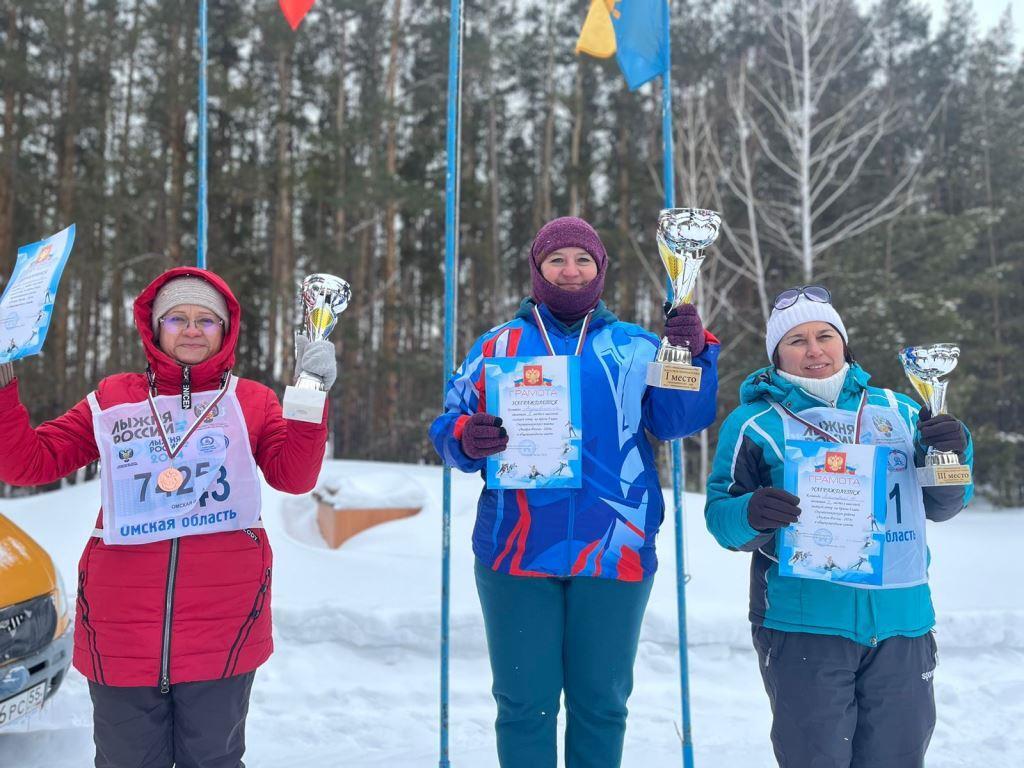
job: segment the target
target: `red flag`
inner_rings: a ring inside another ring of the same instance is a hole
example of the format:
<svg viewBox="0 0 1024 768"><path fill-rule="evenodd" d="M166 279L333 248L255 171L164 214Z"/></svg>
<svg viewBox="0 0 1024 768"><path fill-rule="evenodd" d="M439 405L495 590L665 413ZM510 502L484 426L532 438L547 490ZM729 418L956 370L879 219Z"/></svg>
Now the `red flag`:
<svg viewBox="0 0 1024 768"><path fill-rule="evenodd" d="M287 21L293 30L296 30L314 4L316 0L279 0L280 7Z"/></svg>

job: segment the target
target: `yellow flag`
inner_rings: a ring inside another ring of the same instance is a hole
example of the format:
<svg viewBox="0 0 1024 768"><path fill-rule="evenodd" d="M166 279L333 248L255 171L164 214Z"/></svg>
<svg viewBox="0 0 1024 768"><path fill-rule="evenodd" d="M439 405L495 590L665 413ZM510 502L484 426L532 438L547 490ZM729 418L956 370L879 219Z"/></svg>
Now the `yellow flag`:
<svg viewBox="0 0 1024 768"><path fill-rule="evenodd" d="M616 54L616 40L611 18L611 13L618 13L613 9L617 0L591 0L591 4L586 18L576 45L576 54L583 53L600 58L610 58Z"/></svg>

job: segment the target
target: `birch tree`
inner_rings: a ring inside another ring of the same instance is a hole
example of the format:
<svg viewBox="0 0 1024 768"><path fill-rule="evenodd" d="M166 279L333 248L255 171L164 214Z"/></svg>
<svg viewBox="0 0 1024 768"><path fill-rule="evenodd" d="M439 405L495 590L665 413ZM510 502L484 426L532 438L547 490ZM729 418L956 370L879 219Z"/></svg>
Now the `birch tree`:
<svg viewBox="0 0 1024 768"><path fill-rule="evenodd" d="M730 145L734 152L730 157L721 151L719 140L711 139L708 143L718 169L718 177L721 183L712 186L717 210L725 210L724 193L729 192L742 207L743 217L733 221L724 216L721 231L722 243L729 246L722 260L739 276L746 279L753 285L762 322L767 323L770 310L766 284L770 256L762 249L758 214L759 202L755 182L755 169L760 156L751 128L746 98L748 90L747 60L740 61L738 74L729 77L726 88L729 113L735 132ZM743 312L731 313L743 323ZM761 332L752 326L748 330Z"/></svg>
<svg viewBox="0 0 1024 768"><path fill-rule="evenodd" d="M761 6L765 16L766 44L758 57L758 67L751 78L741 78L737 86L749 93L736 95L746 111L745 127L749 127L766 162L782 175L783 183L776 196L758 201L758 209L765 226L763 234L799 265L804 282L813 281L818 258L829 249L898 216L910 203L921 158L912 158L897 179L880 197L859 200L856 205L839 204L869 167L881 139L898 129L903 115L900 104L886 100L868 72L854 89L849 86L867 56L872 38L872 27L860 20L850 2L831 0L781 0Z"/></svg>

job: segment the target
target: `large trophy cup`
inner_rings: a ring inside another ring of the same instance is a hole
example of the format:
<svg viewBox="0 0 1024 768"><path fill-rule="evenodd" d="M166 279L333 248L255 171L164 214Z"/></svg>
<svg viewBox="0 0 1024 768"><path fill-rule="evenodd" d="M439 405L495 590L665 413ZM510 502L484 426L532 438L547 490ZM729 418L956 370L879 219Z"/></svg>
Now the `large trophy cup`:
<svg viewBox="0 0 1024 768"><path fill-rule="evenodd" d="M303 306L302 332L309 341L326 340L335 327L339 316L348 306L351 296L351 289L346 281L334 275L320 273L307 276L302 282L300 293ZM287 419L320 424L326 399L326 385L320 377L303 371L299 375L294 385L286 387L283 403L283 415Z"/></svg>
<svg viewBox="0 0 1024 768"><path fill-rule="evenodd" d="M715 211L693 208L662 209L658 219L657 242L660 256L671 281L674 299L668 311L691 302L699 270L705 258L704 250L717 239L721 222L721 216ZM688 346L676 347L664 337L655 361L648 363L647 382L649 386L690 391L699 391L701 380L701 368L692 365L692 355Z"/></svg>
<svg viewBox="0 0 1024 768"><path fill-rule="evenodd" d="M940 379L951 372L957 365L960 352L958 345L942 343L929 346L908 347L900 350L899 357L905 371L914 388L934 415L945 414L946 394L949 383ZM929 446L925 459L925 466L917 469L919 483L923 486L964 485L971 483L971 472L968 466L962 465L956 451L937 451Z"/></svg>

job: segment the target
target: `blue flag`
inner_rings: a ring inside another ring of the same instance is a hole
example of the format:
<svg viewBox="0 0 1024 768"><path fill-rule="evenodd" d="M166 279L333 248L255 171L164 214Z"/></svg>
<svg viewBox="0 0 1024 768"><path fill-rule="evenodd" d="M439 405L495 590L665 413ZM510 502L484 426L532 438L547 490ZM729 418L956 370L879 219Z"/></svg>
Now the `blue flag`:
<svg viewBox="0 0 1024 768"><path fill-rule="evenodd" d="M669 28L668 0L592 0L576 46L576 51L600 58L615 57L631 91L666 71L668 62Z"/></svg>
<svg viewBox="0 0 1024 768"><path fill-rule="evenodd" d="M622 0L616 4L611 16L616 42L616 59L630 90L634 90L655 77L665 72L668 60L669 31L668 0Z"/></svg>

